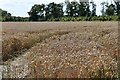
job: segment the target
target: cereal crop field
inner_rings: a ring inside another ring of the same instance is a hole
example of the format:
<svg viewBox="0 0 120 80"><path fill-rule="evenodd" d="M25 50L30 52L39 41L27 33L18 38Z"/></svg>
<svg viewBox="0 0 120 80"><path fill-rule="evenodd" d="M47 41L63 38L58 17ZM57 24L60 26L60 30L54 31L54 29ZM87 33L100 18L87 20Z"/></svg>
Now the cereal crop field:
<svg viewBox="0 0 120 80"><path fill-rule="evenodd" d="M2 69L3 78L114 78L118 77L118 68L117 64L118 60L118 22L99 22L95 21L91 22L86 22L82 21L84 22L3 22L2 25L2 55L3 65Z"/></svg>

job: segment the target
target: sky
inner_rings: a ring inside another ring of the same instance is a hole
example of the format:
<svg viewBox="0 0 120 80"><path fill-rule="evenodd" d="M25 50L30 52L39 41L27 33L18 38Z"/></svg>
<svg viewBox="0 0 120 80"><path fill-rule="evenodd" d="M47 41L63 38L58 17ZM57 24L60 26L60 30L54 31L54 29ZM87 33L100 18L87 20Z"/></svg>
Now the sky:
<svg viewBox="0 0 120 80"><path fill-rule="evenodd" d="M30 16L26 13L30 11L31 7L35 4L43 4L41 3L45 4L48 4L52 2L59 3L61 3L65 1L66 0L0 0L0 8L7 11L12 14L12 16L29 17L27 16ZM107 0L93 0L97 5L97 12L96 10L97 15L101 15L101 7L100 3L104 1L107 1ZM109 3L110 2L111 4L111 0L108 0ZM71 0L69 1L74 1L72 0ZM80 1L78 0L77 0L75 1Z"/></svg>

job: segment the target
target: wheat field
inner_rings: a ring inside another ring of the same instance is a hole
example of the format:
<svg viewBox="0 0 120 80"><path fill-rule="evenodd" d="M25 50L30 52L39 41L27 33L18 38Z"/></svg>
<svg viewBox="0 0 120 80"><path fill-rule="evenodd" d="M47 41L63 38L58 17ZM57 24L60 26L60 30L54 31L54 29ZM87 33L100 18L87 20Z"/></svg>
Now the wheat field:
<svg viewBox="0 0 120 80"><path fill-rule="evenodd" d="M3 78L117 78L118 76L118 68L117 64L118 60L118 22L99 22L96 21L92 22L3 22L2 25L2 51L3 69L2 67Z"/></svg>

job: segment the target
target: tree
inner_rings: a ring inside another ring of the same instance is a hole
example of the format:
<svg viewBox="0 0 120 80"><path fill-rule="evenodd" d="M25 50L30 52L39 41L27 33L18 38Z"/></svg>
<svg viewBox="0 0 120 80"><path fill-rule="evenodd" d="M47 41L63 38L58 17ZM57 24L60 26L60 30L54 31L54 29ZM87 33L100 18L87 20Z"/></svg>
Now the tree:
<svg viewBox="0 0 120 80"><path fill-rule="evenodd" d="M116 15L120 15L120 1L118 0L114 0L116 7Z"/></svg>
<svg viewBox="0 0 120 80"><path fill-rule="evenodd" d="M11 13L9 13L5 10L0 9L0 21L6 21L6 20L10 21L12 16L11 17Z"/></svg>
<svg viewBox="0 0 120 80"><path fill-rule="evenodd" d="M90 7L88 2L84 3L86 4L86 12L85 10L86 16L90 16L91 12L90 11Z"/></svg>
<svg viewBox="0 0 120 80"><path fill-rule="evenodd" d="M87 2L81 2L79 3L76 1L69 2L68 0L65 2L66 6L66 13L68 17L72 17L85 16L90 16L91 13L89 7L89 3Z"/></svg>
<svg viewBox="0 0 120 80"><path fill-rule="evenodd" d="M111 16L115 15L115 6L116 5L112 4L108 6L106 10L106 15Z"/></svg>
<svg viewBox="0 0 120 80"><path fill-rule="evenodd" d="M58 3L60 4L56 4L56 8L55 12L56 10L55 14L56 12L56 17L54 18L58 18L63 17L64 12L63 11L63 3Z"/></svg>
<svg viewBox="0 0 120 80"><path fill-rule="evenodd" d="M58 18L63 16L63 4L62 3L58 4L57 4L53 2L51 3L49 3L45 8L45 14L46 20L53 18Z"/></svg>
<svg viewBox="0 0 120 80"><path fill-rule="evenodd" d="M108 4L109 3L103 2L101 4L102 8L101 12L103 17L104 15L105 17L105 9Z"/></svg>
<svg viewBox="0 0 120 80"><path fill-rule="evenodd" d="M28 11L29 17L30 15L29 20L32 21L44 20L44 6L46 5L43 4L39 5L35 4L31 9L29 13Z"/></svg>
<svg viewBox="0 0 120 80"><path fill-rule="evenodd" d="M72 1L71 3L72 7L71 5L71 11L70 9L71 12L70 13L72 17L78 17L79 15L78 16L79 8L79 3L76 1Z"/></svg>
<svg viewBox="0 0 120 80"><path fill-rule="evenodd" d="M71 3L67 0L65 2L66 7L66 11L64 12L66 12L66 16L70 17L71 16L73 15L71 13L72 7Z"/></svg>
<svg viewBox="0 0 120 80"><path fill-rule="evenodd" d="M85 5L83 2L80 2L79 7L79 16L85 16L86 14L85 13L85 8L86 10Z"/></svg>
<svg viewBox="0 0 120 80"><path fill-rule="evenodd" d="M10 18L11 14L12 13L9 13L5 10L0 9L0 13L1 15L0 16L5 17L9 16Z"/></svg>
<svg viewBox="0 0 120 80"><path fill-rule="evenodd" d="M91 16L96 16L96 5L93 1L91 2L92 6Z"/></svg>
<svg viewBox="0 0 120 80"><path fill-rule="evenodd" d="M90 7L89 2L80 2L79 7L79 16L90 16L91 12L90 11Z"/></svg>

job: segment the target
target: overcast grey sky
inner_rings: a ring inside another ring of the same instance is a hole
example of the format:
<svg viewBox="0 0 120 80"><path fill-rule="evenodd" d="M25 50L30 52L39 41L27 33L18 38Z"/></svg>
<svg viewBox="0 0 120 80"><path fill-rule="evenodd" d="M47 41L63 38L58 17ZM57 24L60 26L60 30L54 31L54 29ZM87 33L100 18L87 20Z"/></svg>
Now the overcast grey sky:
<svg viewBox="0 0 120 80"><path fill-rule="evenodd" d="M0 8L9 12L14 16L21 16L28 17L27 11L28 12L29 12L31 8L34 4L43 4L41 3L46 4L47 4L51 2L60 3L66 1L64 0L0 0ZM101 8L100 3L104 1L107 1L107 0L93 0L97 5L97 11L96 11L98 16L99 15L101 14ZM109 3L110 2L111 4L111 0L108 0ZM74 0L69 0L72 1ZM75 0L77 1L79 0Z"/></svg>

